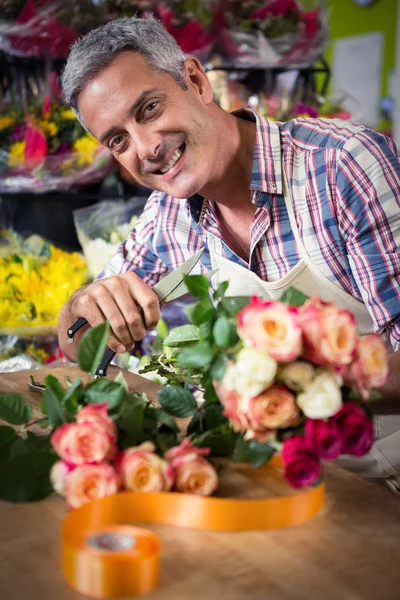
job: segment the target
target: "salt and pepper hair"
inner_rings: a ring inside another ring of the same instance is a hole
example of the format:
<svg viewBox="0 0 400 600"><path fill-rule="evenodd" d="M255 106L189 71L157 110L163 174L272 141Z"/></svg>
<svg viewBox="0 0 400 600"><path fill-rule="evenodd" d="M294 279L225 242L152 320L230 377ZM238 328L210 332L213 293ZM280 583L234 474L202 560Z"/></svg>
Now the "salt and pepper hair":
<svg viewBox="0 0 400 600"><path fill-rule="evenodd" d="M187 89L184 67L185 55L175 40L164 28L160 22L155 17L143 18L133 17L116 19L91 31L74 44L68 57L62 76L62 84L64 101L75 113L81 123L85 127L79 111L78 102L79 96L86 85L104 69L108 67L119 54L125 51L132 51L140 53L154 72L166 73L172 76L183 89ZM134 71L131 78L134 82Z"/></svg>

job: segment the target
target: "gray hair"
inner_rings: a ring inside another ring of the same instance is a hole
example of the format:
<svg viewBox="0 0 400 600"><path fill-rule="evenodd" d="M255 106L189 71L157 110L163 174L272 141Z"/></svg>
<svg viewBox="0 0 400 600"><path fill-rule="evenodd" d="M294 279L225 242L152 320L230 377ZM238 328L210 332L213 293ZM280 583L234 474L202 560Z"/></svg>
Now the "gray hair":
<svg viewBox="0 0 400 600"><path fill-rule="evenodd" d="M79 112L78 103L79 95L86 85L121 53L125 51L132 51L140 53L147 61L150 67L157 72L163 72L171 75L183 89L187 89L184 67L185 55L175 40L164 28L160 21L153 17L143 18L133 17L116 19L91 31L73 45L62 75L62 83L64 102L73 110L84 127L85 125Z"/></svg>

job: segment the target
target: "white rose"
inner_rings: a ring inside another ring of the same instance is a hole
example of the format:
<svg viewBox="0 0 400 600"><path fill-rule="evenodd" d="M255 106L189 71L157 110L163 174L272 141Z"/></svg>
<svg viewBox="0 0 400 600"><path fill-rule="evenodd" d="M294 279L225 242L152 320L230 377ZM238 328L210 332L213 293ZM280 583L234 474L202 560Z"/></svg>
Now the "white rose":
<svg viewBox="0 0 400 600"><path fill-rule="evenodd" d="M304 392L298 395L297 399L297 403L307 417L315 419L326 419L332 416L338 412L342 405L342 399L340 387L340 382L336 374L329 370L325 370L321 369L313 381L306 387Z"/></svg>
<svg viewBox="0 0 400 600"><path fill-rule="evenodd" d="M296 391L303 390L310 385L315 376L315 368L310 364L303 361L297 361L283 366L279 371L279 380L281 381L289 388Z"/></svg>
<svg viewBox="0 0 400 600"><path fill-rule="evenodd" d="M247 399L254 397L271 386L274 380L277 370L277 362L268 353L248 347L245 347L237 355L234 389L242 398Z"/></svg>

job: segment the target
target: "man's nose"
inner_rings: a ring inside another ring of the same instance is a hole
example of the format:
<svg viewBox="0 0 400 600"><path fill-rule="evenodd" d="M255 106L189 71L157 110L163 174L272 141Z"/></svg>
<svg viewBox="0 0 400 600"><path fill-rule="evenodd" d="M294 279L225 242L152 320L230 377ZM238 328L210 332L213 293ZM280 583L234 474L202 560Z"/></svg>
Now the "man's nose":
<svg viewBox="0 0 400 600"><path fill-rule="evenodd" d="M162 145L162 137L158 134L154 132L150 132L140 131L132 135L134 143L138 157L141 161L157 159Z"/></svg>

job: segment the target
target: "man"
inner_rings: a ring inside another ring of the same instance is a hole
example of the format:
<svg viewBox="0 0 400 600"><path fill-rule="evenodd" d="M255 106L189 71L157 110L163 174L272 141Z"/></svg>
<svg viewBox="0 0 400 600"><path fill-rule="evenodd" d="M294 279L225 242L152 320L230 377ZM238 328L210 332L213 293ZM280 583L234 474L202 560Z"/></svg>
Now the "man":
<svg viewBox="0 0 400 600"><path fill-rule="evenodd" d="M249 110L229 115L214 102L211 86L199 61L185 55L156 19L119 19L89 33L72 48L63 76L64 97L87 129L106 146L139 183L154 190L138 224L107 267L103 277L76 292L62 309L59 321L60 348L74 360L78 339L67 348L65 331L76 318L84 316L92 327L107 319L112 327L109 345L119 353L129 349L157 324L160 315L158 301L151 287L168 271L177 267L203 246L202 272L218 267L218 279L228 279L230 294L260 294L277 299L287 287L294 286L311 295L317 294L355 312L361 334L376 330L390 338L394 352L391 356L391 378L384 391L388 399L400 394L400 260L398 250L400 243L400 164L394 142L362 125L337 120L297 119L287 123L273 123Z"/></svg>

